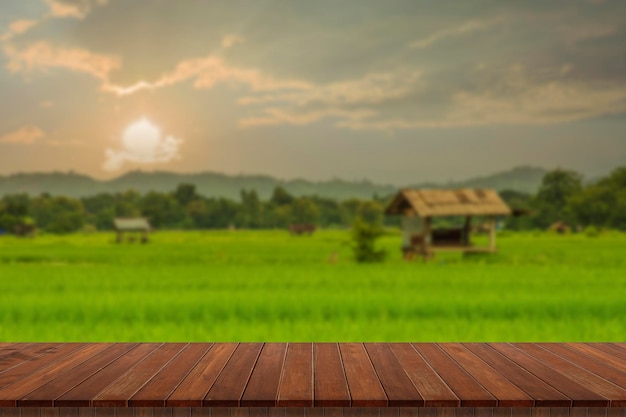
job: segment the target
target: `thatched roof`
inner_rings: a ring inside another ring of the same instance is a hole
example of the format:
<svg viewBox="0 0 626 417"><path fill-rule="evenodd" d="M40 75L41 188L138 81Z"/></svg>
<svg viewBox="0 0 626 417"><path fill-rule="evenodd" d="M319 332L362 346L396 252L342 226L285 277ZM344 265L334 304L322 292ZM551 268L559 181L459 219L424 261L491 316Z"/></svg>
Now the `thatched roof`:
<svg viewBox="0 0 626 417"><path fill-rule="evenodd" d="M404 189L399 192L387 208L384 214L409 215L416 215L422 217L445 216L460 216L511 215L511 209L501 199L496 191L488 189Z"/></svg>
<svg viewBox="0 0 626 417"><path fill-rule="evenodd" d="M150 231L151 227L147 219L143 218L114 218L114 228L119 231Z"/></svg>

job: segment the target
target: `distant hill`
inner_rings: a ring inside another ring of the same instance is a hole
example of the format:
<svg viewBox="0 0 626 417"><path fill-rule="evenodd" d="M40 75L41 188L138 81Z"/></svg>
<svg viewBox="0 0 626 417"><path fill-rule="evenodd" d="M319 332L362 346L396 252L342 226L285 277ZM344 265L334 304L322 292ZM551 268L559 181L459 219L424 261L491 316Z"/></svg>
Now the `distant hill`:
<svg viewBox="0 0 626 417"><path fill-rule="evenodd" d="M399 187L388 185L375 184L368 181L354 181L334 180L317 182L300 179L290 180L280 180L269 176L255 175L228 175L208 172L193 174L183 174L168 172L150 172L134 171L108 181L100 181L85 175L74 173L23 173L0 177L0 196L8 194L23 193L38 195L44 192L54 195L63 195L75 197L89 196L104 192L113 193L133 189L141 193L151 191L168 192L174 190L180 183L191 183L196 185L198 193L205 196L222 197L238 199L241 189L255 189L262 199L268 199L276 186L281 186L294 195L317 195L336 199L357 198L370 198L374 195L385 196L395 193ZM519 167L511 170L487 176L442 184L438 183L420 183L408 184L407 187L426 188L455 188L460 187L493 188L497 190L507 189L532 193L536 191L546 170L541 168L527 167Z"/></svg>

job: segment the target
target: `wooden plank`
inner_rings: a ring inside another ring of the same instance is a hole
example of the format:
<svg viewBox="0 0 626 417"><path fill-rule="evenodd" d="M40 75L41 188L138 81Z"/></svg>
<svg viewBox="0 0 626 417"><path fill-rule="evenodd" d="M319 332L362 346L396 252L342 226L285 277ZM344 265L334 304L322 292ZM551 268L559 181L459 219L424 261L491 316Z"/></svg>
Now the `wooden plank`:
<svg viewBox="0 0 626 417"><path fill-rule="evenodd" d="M267 343L263 347L257 361L241 399L240 403L242 407L269 407L276 406L278 395L279 384L287 348L287 343Z"/></svg>
<svg viewBox="0 0 626 417"><path fill-rule="evenodd" d="M618 387L604 379L585 369L536 344L524 343L526 344L514 344L512 345L547 365L572 380L577 382L586 388L596 393L603 398L615 400L617 405L622 404L626 405L626 390Z"/></svg>
<svg viewBox="0 0 626 417"><path fill-rule="evenodd" d="M0 414L4 417L20 417L20 409L15 407L10 407L12 408L0 408Z"/></svg>
<svg viewBox="0 0 626 417"><path fill-rule="evenodd" d="M206 353L211 346L208 344L195 343L184 347L178 355L164 366L157 374L136 393L130 398L128 403L130 407L165 407L167 398L197 363Z"/></svg>
<svg viewBox="0 0 626 417"><path fill-rule="evenodd" d="M96 409L96 413L95 417L116 417L115 414L115 409L117 408L107 407L102 407L104 408L100 408Z"/></svg>
<svg viewBox="0 0 626 417"><path fill-rule="evenodd" d="M71 407L67 407L63 408L58 408L60 417L79 417L79 409L75 407L69 408ZM117 417L124 417L126 416L120 415Z"/></svg>
<svg viewBox="0 0 626 417"><path fill-rule="evenodd" d="M413 346L439 375L461 401L461 406L476 407L495 407L498 401L483 387L476 381L437 346L433 344L419 343L414 343Z"/></svg>
<svg viewBox="0 0 626 417"><path fill-rule="evenodd" d="M50 407L44 407L39 409L39 416L42 417L59 417L59 410L58 408Z"/></svg>
<svg viewBox="0 0 626 417"><path fill-rule="evenodd" d="M10 369L23 363L34 359L46 353L50 350L54 350L54 348L58 348L61 345L57 343L18 343L16 344L7 344L0 355L0 374L9 370Z"/></svg>
<svg viewBox="0 0 626 417"><path fill-rule="evenodd" d="M65 344L55 348L51 349L39 356L29 361L21 363L0 374L0 389L8 386L26 377L34 372L41 371L47 367L54 365L56 361L86 346L86 344Z"/></svg>
<svg viewBox="0 0 626 417"><path fill-rule="evenodd" d="M557 343L540 343L541 348L547 349L565 359L585 369L622 388L622 392L626 393L626 372L619 370L583 353L573 350L567 348L565 344ZM611 397L611 407L626 407L626 402L618 400L616 397Z"/></svg>
<svg viewBox="0 0 626 417"><path fill-rule="evenodd" d="M237 343L219 343L213 345L209 351L198 363L194 368L169 397L166 404L171 407L201 407L203 400L226 364L237 347Z"/></svg>
<svg viewBox="0 0 626 417"><path fill-rule="evenodd" d="M385 343L366 343L365 348L386 394L388 398L388 405L391 407L424 407L424 400L418 392L390 348L389 344Z"/></svg>
<svg viewBox="0 0 626 417"><path fill-rule="evenodd" d="M586 343L568 343L564 346L571 350L582 353L586 355L594 358L622 372L626 372L626 360L621 359L601 350L596 349L598 348L593 347Z"/></svg>
<svg viewBox="0 0 626 417"><path fill-rule="evenodd" d="M443 350L458 364L480 384L488 390L498 401L498 407L530 407L534 406L534 400L527 394L506 378L500 373L496 371L459 343L446 343L437 345Z"/></svg>
<svg viewBox="0 0 626 417"><path fill-rule="evenodd" d="M61 407L88 407L92 405L92 399L114 381L138 363L147 357L162 344L154 343L142 343L119 358L66 393L56 399L54 405Z"/></svg>
<svg viewBox="0 0 626 417"><path fill-rule="evenodd" d="M289 343L283 368L283 373L279 388L278 400L277 405L280 407L312 407L314 402L313 389L313 344L309 343Z"/></svg>
<svg viewBox="0 0 626 417"><path fill-rule="evenodd" d="M20 408L21 413L21 417L39 417L39 409L37 408Z"/></svg>
<svg viewBox="0 0 626 417"><path fill-rule="evenodd" d="M425 407L459 407L460 401L454 393L432 369L410 344L406 343L393 343L389 345L391 350L425 402Z"/></svg>
<svg viewBox="0 0 626 417"><path fill-rule="evenodd" d="M609 400L586 388L568 378L556 370L535 359L512 345L501 343L490 343L489 345L502 354L542 380L572 399L572 405L578 407L605 407L609 405Z"/></svg>
<svg viewBox="0 0 626 417"><path fill-rule="evenodd" d="M107 387L92 400L91 404L95 407L127 407L129 399L161 369L170 361L179 354L187 344L183 343L163 344L142 361L137 364L122 375Z"/></svg>
<svg viewBox="0 0 626 417"><path fill-rule="evenodd" d="M50 381L19 399L17 403L19 407L52 407L54 404L54 400L73 388L121 356L137 346L137 344L114 344L108 346L106 349L75 367L69 370L62 375Z"/></svg>
<svg viewBox="0 0 626 417"><path fill-rule="evenodd" d="M353 407L385 407L388 403L388 399L365 350L363 344L357 343L340 343L339 345L349 390L351 395Z"/></svg>
<svg viewBox="0 0 626 417"><path fill-rule="evenodd" d="M351 400L346 378L342 363L338 344L334 343L315 343L313 347L314 353L313 367L314 371L314 405L317 407L334 407L334 408L350 406Z"/></svg>
<svg viewBox="0 0 626 417"><path fill-rule="evenodd" d="M614 344L602 343L591 343L590 346L596 349L610 354L615 357L626 361L626 353L625 349L620 348L619 345Z"/></svg>
<svg viewBox="0 0 626 417"><path fill-rule="evenodd" d="M246 343L238 346L226 365L209 391L203 401L203 406L222 407L237 407L252 372L257 359L263 346L263 343Z"/></svg>
<svg viewBox="0 0 626 417"><path fill-rule="evenodd" d="M15 406L18 399L54 379L62 373L78 365L107 348L109 344L90 344L88 345L83 345L77 350L71 352L70 354L42 369L39 369L16 382L0 390L0 406Z"/></svg>
<svg viewBox="0 0 626 417"><path fill-rule="evenodd" d="M529 394L535 401L535 406L542 407L568 407L573 403L571 399L531 373L495 350L483 343L466 343L463 345L489 365L508 378L512 382L525 392Z"/></svg>
<svg viewBox="0 0 626 417"><path fill-rule="evenodd" d="M115 411L115 416L118 417L134 417L134 410L133 408L123 407L116 407L112 409L116 410ZM103 409L105 408L101 408L99 409Z"/></svg>

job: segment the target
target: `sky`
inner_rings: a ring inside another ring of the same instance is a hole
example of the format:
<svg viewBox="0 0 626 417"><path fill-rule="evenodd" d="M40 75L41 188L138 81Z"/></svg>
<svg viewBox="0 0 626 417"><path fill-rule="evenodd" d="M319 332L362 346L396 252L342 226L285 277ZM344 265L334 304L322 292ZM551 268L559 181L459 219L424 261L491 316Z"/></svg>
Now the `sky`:
<svg viewBox="0 0 626 417"><path fill-rule="evenodd" d="M463 0L180 0L2 0L0 7L0 176L20 172L72 171L108 179L130 171L221 172L229 174L264 174L282 178L368 180L395 184L462 179L526 165L577 170L588 176L602 175L626 163L626 0Z"/></svg>

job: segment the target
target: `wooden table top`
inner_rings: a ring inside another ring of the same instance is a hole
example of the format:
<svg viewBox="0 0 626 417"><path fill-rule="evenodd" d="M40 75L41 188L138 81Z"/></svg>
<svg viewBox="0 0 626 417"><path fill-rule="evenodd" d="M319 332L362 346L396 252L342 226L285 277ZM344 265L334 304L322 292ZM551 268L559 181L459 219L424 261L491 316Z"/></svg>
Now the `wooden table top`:
<svg viewBox="0 0 626 417"><path fill-rule="evenodd" d="M438 343L164 343L0 343L0 407L509 407L626 407L626 343Z"/></svg>

